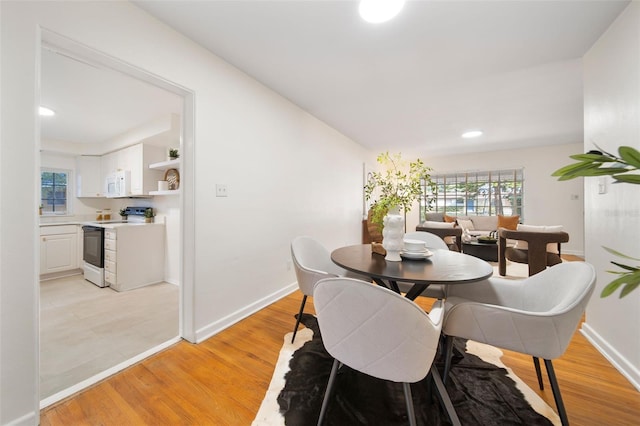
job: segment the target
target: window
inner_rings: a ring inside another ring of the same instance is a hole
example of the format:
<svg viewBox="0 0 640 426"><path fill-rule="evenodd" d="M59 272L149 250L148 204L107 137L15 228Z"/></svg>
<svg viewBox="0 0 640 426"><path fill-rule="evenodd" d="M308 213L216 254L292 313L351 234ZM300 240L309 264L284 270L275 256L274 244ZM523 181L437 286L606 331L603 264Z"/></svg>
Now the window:
<svg viewBox="0 0 640 426"><path fill-rule="evenodd" d="M420 221L425 220L425 212L441 212L451 216L488 215L518 215L523 216L523 169L455 173L436 175L430 175L434 185L430 186L423 182L423 194L420 201Z"/></svg>
<svg viewBox="0 0 640 426"><path fill-rule="evenodd" d="M69 170L52 169L43 169L41 171L41 202L43 215L62 215L71 213L69 192L70 190L69 184L71 173Z"/></svg>

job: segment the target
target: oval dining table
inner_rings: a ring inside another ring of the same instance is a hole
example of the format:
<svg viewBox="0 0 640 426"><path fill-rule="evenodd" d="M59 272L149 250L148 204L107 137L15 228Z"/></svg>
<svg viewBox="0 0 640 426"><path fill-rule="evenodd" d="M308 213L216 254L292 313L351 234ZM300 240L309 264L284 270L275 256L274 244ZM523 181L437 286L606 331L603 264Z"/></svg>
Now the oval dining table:
<svg viewBox="0 0 640 426"><path fill-rule="evenodd" d="M430 249L431 255L423 259L404 259L400 261L386 261L384 256L373 252L370 244L362 244L343 247L335 250L331 253L331 258L334 263L347 270L357 274L370 277L376 284L389 288L400 294L397 282L406 282L414 284L405 295L408 299L413 300L423 292L429 285L434 284L456 285L474 283L490 277L493 273L493 267L484 260L458 252L441 249ZM448 414L452 425L459 426L461 423L434 362L430 370L441 402Z"/></svg>
<svg viewBox="0 0 640 426"><path fill-rule="evenodd" d="M384 256L373 252L369 243L338 248L331 253L331 258L334 263L343 268L354 273L370 277L377 284L399 292L397 282L405 282L414 284L404 297L413 300L425 290L431 284L457 285L478 282L490 277L493 273L493 267L484 260L462 253L441 249L430 249L432 255L422 259L404 259L400 261L386 261Z"/></svg>

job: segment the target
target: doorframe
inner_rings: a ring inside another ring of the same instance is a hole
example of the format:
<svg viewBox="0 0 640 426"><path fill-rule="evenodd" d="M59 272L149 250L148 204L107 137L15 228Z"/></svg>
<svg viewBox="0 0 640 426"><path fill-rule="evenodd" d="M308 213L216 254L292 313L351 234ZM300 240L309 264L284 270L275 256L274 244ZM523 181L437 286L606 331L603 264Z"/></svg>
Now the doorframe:
<svg viewBox="0 0 640 426"><path fill-rule="evenodd" d="M195 202L195 169L194 165L195 153L195 92L192 90L163 77L95 49L50 30L41 27L36 54L37 72L36 98L39 103L41 96L41 49L51 46L80 59L85 60L111 70L127 75L183 97L182 125L181 134L182 140L181 147L181 191L179 195L180 218L179 313L179 332L177 340L183 339L196 344L194 283L195 277ZM106 371L107 375L111 375L161 350L168 345L160 345L132 359L131 364L126 362ZM39 326L36 331L37 362L36 369L39 378L40 366L40 349ZM34 154L39 156L41 143L40 128L40 118L36 122L37 146ZM82 389L105 378L97 375L82 382ZM42 408L42 401L49 405L56 401L41 400L39 380L37 380L38 399ZM40 305L40 293L36 290L35 295L36 307ZM35 264L39 266L39 249L33 247L37 258ZM37 313L37 323L40 323L40 312L38 308ZM69 390L74 393L81 389L73 387ZM37 157L35 166L39 168L40 161Z"/></svg>

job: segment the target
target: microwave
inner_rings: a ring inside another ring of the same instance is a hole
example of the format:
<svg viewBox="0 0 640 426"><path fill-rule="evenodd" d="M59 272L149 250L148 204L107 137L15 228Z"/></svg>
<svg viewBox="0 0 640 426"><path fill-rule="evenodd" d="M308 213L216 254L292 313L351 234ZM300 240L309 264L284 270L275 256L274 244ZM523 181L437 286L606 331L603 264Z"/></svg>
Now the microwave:
<svg viewBox="0 0 640 426"><path fill-rule="evenodd" d="M110 174L107 176L105 184L105 194L107 198L127 197L131 196L131 175L130 171L125 171L121 170Z"/></svg>

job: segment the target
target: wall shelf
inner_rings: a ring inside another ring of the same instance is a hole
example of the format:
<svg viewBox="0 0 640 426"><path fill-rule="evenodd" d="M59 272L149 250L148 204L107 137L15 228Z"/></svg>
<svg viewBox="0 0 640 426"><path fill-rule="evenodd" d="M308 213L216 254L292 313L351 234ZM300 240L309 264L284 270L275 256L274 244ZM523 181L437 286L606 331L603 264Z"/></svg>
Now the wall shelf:
<svg viewBox="0 0 640 426"><path fill-rule="evenodd" d="M176 190L156 191L151 191L150 190L149 195L153 196L162 195L176 195L180 193L180 190L178 189Z"/></svg>
<svg viewBox="0 0 640 426"><path fill-rule="evenodd" d="M149 168L151 169L162 170L166 170L174 168L175 169L179 169L180 167L180 160L179 158L174 160L169 160L155 163L149 164Z"/></svg>

